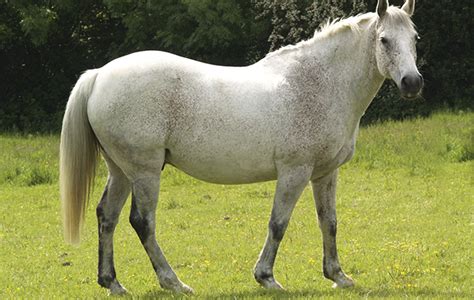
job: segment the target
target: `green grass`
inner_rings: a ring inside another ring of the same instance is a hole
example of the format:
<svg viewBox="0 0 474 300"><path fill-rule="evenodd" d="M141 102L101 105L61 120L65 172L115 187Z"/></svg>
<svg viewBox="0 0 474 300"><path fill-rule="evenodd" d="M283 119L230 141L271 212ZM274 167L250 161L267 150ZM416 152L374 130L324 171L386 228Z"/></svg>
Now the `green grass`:
<svg viewBox="0 0 474 300"><path fill-rule="evenodd" d="M170 167L165 168L157 217L158 239L170 262L182 280L194 288L200 298L256 297L261 298L302 298L313 297L336 298L473 298L473 271L474 113L439 113L429 118L402 122L389 122L361 129L354 160L343 167L340 172L337 197L339 227L338 236L339 253L343 268L356 280L357 287L346 290L333 290L329 281L323 278L321 268L322 245L310 189L306 189L295 210L276 262L275 276L288 290L282 293L266 292L253 281L252 269L264 240L272 202L274 182L236 186L213 185L198 181ZM106 179L106 170L101 164L91 205L88 211L82 244L78 247L66 245L62 239L58 189L58 136L26 136L0 135L0 298L90 298L105 297L108 293L96 284L97 232L94 209ZM129 201L123 212L115 237L115 253L118 278L134 298L177 297L160 289L148 259L128 220Z"/></svg>

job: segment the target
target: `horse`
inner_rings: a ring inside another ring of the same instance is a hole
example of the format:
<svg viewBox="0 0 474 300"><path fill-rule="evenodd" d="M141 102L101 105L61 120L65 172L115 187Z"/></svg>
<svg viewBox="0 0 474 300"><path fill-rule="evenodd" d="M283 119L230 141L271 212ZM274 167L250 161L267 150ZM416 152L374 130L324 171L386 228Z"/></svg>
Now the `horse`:
<svg viewBox="0 0 474 300"><path fill-rule="evenodd" d="M388 0L378 0L376 12L358 15L327 24L310 39L272 52L252 65L237 67L211 65L159 51L137 52L114 60L99 69L88 70L79 78L69 97L63 121L60 145L60 190L65 241L78 243L97 163L101 154L109 169L107 184L96 210L99 236L98 283L112 294L126 293L126 289L117 281L113 255L113 234L124 203L131 192L131 210L129 219L149 257L162 288L181 293L192 293L193 289L181 281L167 261L155 238L155 211L157 206L161 171L166 163L200 180L222 184L241 184L276 180L276 189L266 239L253 271L256 281L266 289L283 289L272 273L275 259L296 202L304 189L311 182L323 244L323 274L338 287L351 287L355 282L341 269L336 244L337 225L335 197L338 168L353 156L361 117L386 79L393 79L404 98L411 99L421 94L423 79L416 66L416 31L411 20L415 4L415 0L406 0L402 7L389 6Z"/></svg>

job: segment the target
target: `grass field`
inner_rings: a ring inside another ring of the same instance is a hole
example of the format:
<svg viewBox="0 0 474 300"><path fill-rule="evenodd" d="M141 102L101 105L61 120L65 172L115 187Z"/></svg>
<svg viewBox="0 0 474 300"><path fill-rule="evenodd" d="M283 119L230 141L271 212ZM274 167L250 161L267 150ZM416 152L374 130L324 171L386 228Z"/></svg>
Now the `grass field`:
<svg viewBox="0 0 474 300"><path fill-rule="evenodd" d="M342 266L356 281L357 287L345 290L333 290L329 281L323 278L321 269L322 247L310 187L306 189L295 210L276 262L275 277L288 289L285 293L266 292L253 281L252 269L264 240L272 202L274 182L236 186L213 185L198 181L170 167L165 168L157 217L158 239L170 262L182 280L194 288L198 298L277 298L302 298L313 297L336 298L473 298L474 121L474 113L439 113L429 118L402 122L388 122L362 129L353 161L341 168L338 185L337 204L339 225L338 244ZM95 298L107 296L107 291L96 284L97 238L95 207L106 179L106 170L101 164L81 243L79 247L67 246L62 239L58 187L58 136L20 136L0 135L0 298ZM134 298L178 297L159 288L149 260L128 221L129 201L124 210L115 235L115 253L118 278Z"/></svg>

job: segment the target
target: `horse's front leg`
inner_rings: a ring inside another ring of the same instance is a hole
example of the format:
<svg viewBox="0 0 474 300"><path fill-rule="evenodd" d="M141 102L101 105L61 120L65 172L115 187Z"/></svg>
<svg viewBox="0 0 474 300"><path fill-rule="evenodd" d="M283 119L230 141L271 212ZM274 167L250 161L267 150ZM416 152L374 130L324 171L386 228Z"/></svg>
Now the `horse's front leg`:
<svg viewBox="0 0 474 300"><path fill-rule="evenodd" d="M278 169L278 177L277 184L271 216L268 226L268 232L266 241L255 266L254 273L256 281L266 288L273 289L282 289L281 285L274 279L273 272L273 267L279 246L288 225L291 214L297 201L308 182L312 171L312 166L307 166L289 167L285 166Z"/></svg>
<svg viewBox="0 0 474 300"><path fill-rule="evenodd" d="M341 268L338 257L336 242L337 224L335 200L336 192L337 174L337 170L334 171L326 176L312 181L313 193L316 205L318 218L323 240L323 272L325 277L335 282L334 287L349 287L354 285L353 279L344 274Z"/></svg>

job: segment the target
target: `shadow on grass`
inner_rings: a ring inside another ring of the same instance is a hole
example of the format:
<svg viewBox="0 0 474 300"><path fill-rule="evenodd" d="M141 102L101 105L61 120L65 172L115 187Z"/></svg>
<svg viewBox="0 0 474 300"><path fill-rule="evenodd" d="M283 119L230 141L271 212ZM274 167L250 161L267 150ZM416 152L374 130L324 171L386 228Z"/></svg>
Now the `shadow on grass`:
<svg viewBox="0 0 474 300"><path fill-rule="evenodd" d="M361 287L339 290L329 290L321 291L310 289L283 291L270 291L256 288L255 290L242 292L228 293L217 293L213 295L196 293L195 295L176 294L168 291L160 290L151 290L142 295L135 295L130 298L151 299L171 298L176 299L196 298L215 299L224 299L228 298L233 299L263 298L274 299L314 298L326 297L345 298L359 297L366 298L370 297L383 298L415 298L419 297L424 298L438 298L449 299L470 298L470 294L466 292L454 292L426 289L414 289L410 290L398 289L385 289L373 290Z"/></svg>

